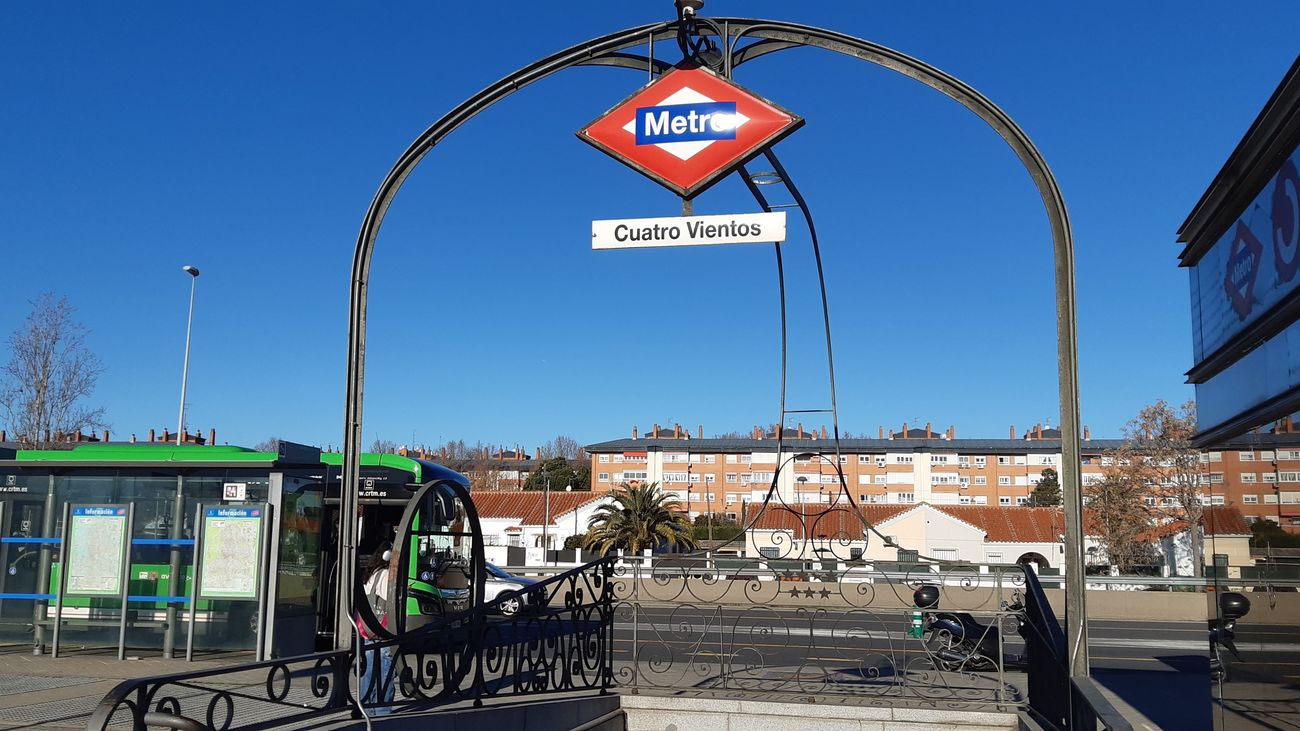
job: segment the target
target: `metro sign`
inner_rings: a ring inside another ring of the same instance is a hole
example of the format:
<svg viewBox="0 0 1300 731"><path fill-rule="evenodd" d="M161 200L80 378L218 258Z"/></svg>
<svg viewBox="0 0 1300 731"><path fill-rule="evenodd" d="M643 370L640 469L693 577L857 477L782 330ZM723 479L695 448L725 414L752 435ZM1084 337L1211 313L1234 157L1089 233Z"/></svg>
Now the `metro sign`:
<svg viewBox="0 0 1300 731"><path fill-rule="evenodd" d="M1244 321L1249 315L1255 303L1254 290L1260 267L1263 250L1262 245L1253 233L1242 222L1238 221L1234 240L1228 256L1224 284L1230 302L1239 319Z"/></svg>
<svg viewBox="0 0 1300 731"><path fill-rule="evenodd" d="M693 197L742 164L800 127L804 120L704 68L677 68L637 92L579 131L577 136L686 198Z"/></svg>

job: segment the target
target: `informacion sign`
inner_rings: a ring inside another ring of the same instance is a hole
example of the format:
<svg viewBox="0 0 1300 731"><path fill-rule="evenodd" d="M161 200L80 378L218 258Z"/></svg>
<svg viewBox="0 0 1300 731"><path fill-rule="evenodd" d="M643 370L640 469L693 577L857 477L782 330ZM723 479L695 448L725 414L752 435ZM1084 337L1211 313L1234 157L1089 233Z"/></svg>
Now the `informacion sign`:
<svg viewBox="0 0 1300 731"><path fill-rule="evenodd" d="M199 597L205 599L254 599L258 596L264 508L259 507L209 507L204 510L202 545L199 569Z"/></svg>
<svg viewBox="0 0 1300 731"><path fill-rule="evenodd" d="M128 524L128 508L124 506L73 506L71 513L67 549L65 594L81 596L119 596L122 591L122 571L126 555Z"/></svg>
<svg viewBox="0 0 1300 731"><path fill-rule="evenodd" d="M598 220L592 222L592 248L596 250L650 247L707 245L735 243L772 243L784 241L786 236L786 217L784 211L770 213L608 220Z"/></svg>

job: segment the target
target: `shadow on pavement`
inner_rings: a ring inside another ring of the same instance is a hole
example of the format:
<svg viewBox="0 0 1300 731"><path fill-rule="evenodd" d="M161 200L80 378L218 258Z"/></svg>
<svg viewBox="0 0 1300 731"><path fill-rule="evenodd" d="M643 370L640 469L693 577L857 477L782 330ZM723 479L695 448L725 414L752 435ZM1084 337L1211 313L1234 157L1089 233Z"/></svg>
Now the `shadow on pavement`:
<svg viewBox="0 0 1300 731"><path fill-rule="evenodd" d="M1213 728L1209 689L1210 685L1208 657L1202 655L1156 656L1163 665L1147 670L1094 668L1092 673L1095 680L1162 729L1185 729L1189 731Z"/></svg>

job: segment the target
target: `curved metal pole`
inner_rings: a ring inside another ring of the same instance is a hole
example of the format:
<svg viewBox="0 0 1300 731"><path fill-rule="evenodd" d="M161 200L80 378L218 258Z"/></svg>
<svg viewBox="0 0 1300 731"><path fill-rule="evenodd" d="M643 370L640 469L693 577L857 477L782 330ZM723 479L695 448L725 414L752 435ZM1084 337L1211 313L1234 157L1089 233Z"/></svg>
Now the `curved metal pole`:
<svg viewBox="0 0 1300 731"><path fill-rule="evenodd" d="M1029 173L1043 201L1053 236L1063 465L1061 470L1066 514L1067 628L1070 671L1075 678L1089 674L1084 603L1082 499L1079 477L1080 469L1076 309L1072 233L1061 191L1041 154L1014 120L984 95L952 76L907 54L846 34L788 22L732 18L712 18L726 25L732 47L746 36L792 44L781 48L771 43L764 51L809 45L849 55L906 75L948 96L979 116L1008 144ZM355 561L356 501L354 490L359 474L365 347L365 324L370 263L381 222L398 189L421 159L446 135L488 107L521 88L564 69L638 44L674 36L677 20L615 32L572 47L531 64L479 92L429 127L400 157L376 193L359 232L350 283L349 338L340 514L340 586L335 645L349 648L354 640L348 620Z"/></svg>

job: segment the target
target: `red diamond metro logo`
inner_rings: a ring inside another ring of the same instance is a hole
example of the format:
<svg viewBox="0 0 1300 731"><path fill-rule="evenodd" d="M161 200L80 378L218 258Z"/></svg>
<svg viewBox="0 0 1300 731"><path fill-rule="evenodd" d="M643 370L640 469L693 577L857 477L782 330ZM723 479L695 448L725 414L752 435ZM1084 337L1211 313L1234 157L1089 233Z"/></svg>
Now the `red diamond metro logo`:
<svg viewBox="0 0 1300 731"><path fill-rule="evenodd" d="M737 167L803 125L804 120L704 68L678 68L660 77L578 132L577 136L686 198L694 197Z"/></svg>

